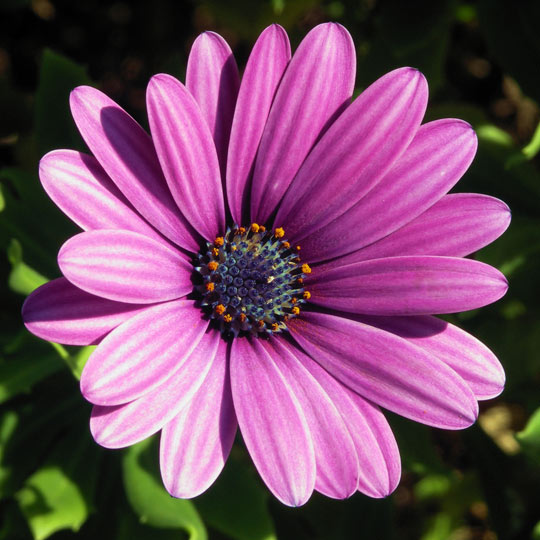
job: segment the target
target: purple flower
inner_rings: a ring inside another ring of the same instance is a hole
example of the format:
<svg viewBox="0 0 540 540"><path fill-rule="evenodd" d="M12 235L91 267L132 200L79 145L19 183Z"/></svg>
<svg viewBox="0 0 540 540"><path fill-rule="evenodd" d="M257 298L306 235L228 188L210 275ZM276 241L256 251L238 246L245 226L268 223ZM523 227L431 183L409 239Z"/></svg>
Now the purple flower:
<svg viewBox="0 0 540 540"><path fill-rule="evenodd" d="M93 156L65 149L48 153L40 163L40 178L51 199L85 231L64 243L57 258L63 276L36 290L25 303L22 314L29 330L44 339L74 345L99 344L82 372L81 391L94 406L89 426L97 443L109 448L129 446L161 430L161 472L166 489L175 497L193 497L207 489L221 472L238 428L264 482L278 499L291 506L305 503L314 489L333 498L346 498L358 490L374 498L393 492L400 478L400 461L395 439L379 406L430 426L460 430L476 421L479 400L498 396L504 385L504 371L496 358L479 340L432 315L474 309L498 300L508 288L505 278L494 268L464 257L491 242L508 227L509 207L497 199L477 194L447 194L470 165L478 145L472 128L462 120L446 119L422 124L428 93L425 79L417 70L402 67L380 78L351 103L355 77L355 50L348 32L338 24L322 24L309 33L291 59L287 35L277 24L266 29L255 44L241 82L230 48L218 34L204 33L196 40L189 58L186 86L169 75L155 75L148 84L147 101L151 138L125 111L96 89L81 86L73 91L70 102L74 119Z"/></svg>

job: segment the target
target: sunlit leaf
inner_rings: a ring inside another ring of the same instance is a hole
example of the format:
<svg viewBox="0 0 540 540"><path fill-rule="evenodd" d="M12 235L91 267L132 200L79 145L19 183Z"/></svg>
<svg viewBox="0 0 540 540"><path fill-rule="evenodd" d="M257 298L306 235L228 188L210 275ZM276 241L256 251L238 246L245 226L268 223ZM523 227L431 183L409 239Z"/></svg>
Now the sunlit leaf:
<svg viewBox="0 0 540 540"><path fill-rule="evenodd" d="M522 446L528 450L533 451L540 456L540 408L538 408L529 419L527 424L524 429L516 434L517 439Z"/></svg>
<svg viewBox="0 0 540 540"><path fill-rule="evenodd" d="M8 259L12 265L12 269L8 281L10 288L14 291L22 294L27 295L40 286L49 280L23 262L23 258L22 246L16 239L12 239L7 251Z"/></svg>
<svg viewBox="0 0 540 540"><path fill-rule="evenodd" d="M123 476L125 489L129 502L143 523L160 528L172 528L184 530L188 533L191 540L203 540L207 538L206 531L202 522L192 502L173 498L168 494L162 484L157 463L157 449L152 439L148 439L129 448L123 456Z"/></svg>
<svg viewBox="0 0 540 540"><path fill-rule="evenodd" d="M67 528L77 531L85 521L89 510L82 494L76 483L58 466L47 466L34 473L27 481L23 489L18 492L17 497L20 507L28 522L35 540L42 540L59 530Z"/></svg>

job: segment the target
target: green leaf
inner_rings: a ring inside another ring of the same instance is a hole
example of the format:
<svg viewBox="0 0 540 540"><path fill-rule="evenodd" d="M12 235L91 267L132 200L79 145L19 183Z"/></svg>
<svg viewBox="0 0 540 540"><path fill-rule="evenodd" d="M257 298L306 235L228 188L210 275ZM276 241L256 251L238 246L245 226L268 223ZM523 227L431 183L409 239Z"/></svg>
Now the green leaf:
<svg viewBox="0 0 540 540"><path fill-rule="evenodd" d="M77 531L85 521L88 513L88 508L85 500L77 484L71 480L59 466L46 466L35 473L28 479L23 488L17 494L17 499L21 509L28 522L35 540L42 540L59 530L67 528Z"/></svg>
<svg viewBox="0 0 540 540"><path fill-rule="evenodd" d="M29 391L33 385L48 376L58 371L63 367L57 355L51 354L44 356L40 355L36 356L19 356L13 359L0 361L0 404L23 392Z"/></svg>
<svg viewBox="0 0 540 540"><path fill-rule="evenodd" d="M82 142L70 113L69 104L69 94L75 87L91 83L85 70L74 62L46 48L42 57L38 89L36 93L35 110L35 125L37 149L40 155L57 148L69 148L84 149Z"/></svg>
<svg viewBox="0 0 540 540"><path fill-rule="evenodd" d="M123 474L124 484L128 500L142 522L160 528L172 528L184 530L188 533L191 540L205 540L207 537L205 528L194 506L190 501L172 498L166 491L161 482L157 460L158 451L153 439L151 438L129 448L123 456Z"/></svg>
<svg viewBox="0 0 540 540"><path fill-rule="evenodd" d="M272 520L267 505L268 491L257 476L253 468L250 464L248 456L238 448L234 447L223 471L213 486L194 501L197 508L205 522L214 528L236 540L272 540L276 538Z"/></svg>
<svg viewBox="0 0 540 540"><path fill-rule="evenodd" d="M538 455L540 455L540 408L533 413L524 429L516 434L516 437L520 444L526 449L533 452Z"/></svg>
<svg viewBox="0 0 540 540"><path fill-rule="evenodd" d="M18 168L5 168L0 171L0 179L4 185L5 208L0 214L0 249L14 249L12 245L12 239L17 239L24 252L25 262L29 266L51 276L58 274L56 256L59 248L66 239L80 231L60 211L48 197L39 182L37 175L37 168L34 174L30 174ZM17 259L18 254L14 252L12 256Z"/></svg>
<svg viewBox="0 0 540 540"><path fill-rule="evenodd" d="M22 259L23 251L20 242L15 239L12 239L7 251L8 259L12 267L8 280L9 287L14 291L22 294L27 295L40 286L48 281L48 279L24 263Z"/></svg>

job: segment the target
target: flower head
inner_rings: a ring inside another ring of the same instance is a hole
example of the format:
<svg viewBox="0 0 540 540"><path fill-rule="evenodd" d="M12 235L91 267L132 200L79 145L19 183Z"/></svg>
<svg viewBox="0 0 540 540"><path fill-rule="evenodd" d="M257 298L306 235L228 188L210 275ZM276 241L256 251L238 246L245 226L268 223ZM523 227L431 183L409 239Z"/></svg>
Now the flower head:
<svg viewBox="0 0 540 540"><path fill-rule="evenodd" d="M470 165L476 150L476 135L467 123L452 118L421 124L427 101L427 82L418 71L405 67L383 76L351 103L355 74L354 46L348 32L338 24L323 24L310 31L291 59L288 36L277 24L266 29L255 45L241 81L230 48L218 34L205 33L196 40L189 59L186 86L169 75L155 75L147 87L150 136L125 111L98 90L83 86L72 91L71 108L76 123L93 156L63 149L49 153L40 162L40 178L51 199L85 231L64 243L57 258L63 276L39 288L27 300L22 311L28 329L44 339L74 345L98 344L81 374L81 392L94 406L89 426L98 444L112 448L128 446L161 430L160 468L166 489L176 497L193 497L208 488L222 470L238 428L262 478L278 499L289 505L303 505L314 489L333 498L345 498L358 490L373 497L385 497L396 487L400 476L399 452L381 407L428 425L457 430L475 422L478 401L501 393L505 373L495 356L475 338L432 315L478 308L499 299L507 289L506 280L495 268L464 257L496 239L509 224L509 209L499 200L476 194L447 194Z"/></svg>

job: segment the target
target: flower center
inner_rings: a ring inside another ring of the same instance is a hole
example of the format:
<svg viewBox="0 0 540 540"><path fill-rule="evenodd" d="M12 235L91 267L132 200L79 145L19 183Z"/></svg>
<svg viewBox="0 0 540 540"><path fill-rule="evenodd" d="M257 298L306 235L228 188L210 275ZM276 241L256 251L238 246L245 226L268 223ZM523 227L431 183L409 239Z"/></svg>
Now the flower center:
<svg viewBox="0 0 540 540"><path fill-rule="evenodd" d="M301 264L299 254L300 246L292 246L285 238L285 231L281 228L277 228L272 232L254 222L249 228L237 227L228 230L223 237L217 237L213 243L207 243L206 251L198 255L199 266L195 267L202 278L202 284L197 288L203 297L202 304L219 326L222 333L237 336L242 333L249 334L272 334L284 331L288 320L297 316L300 312L300 305L310 298L310 293L303 288L304 275L312 271L307 264Z"/></svg>

